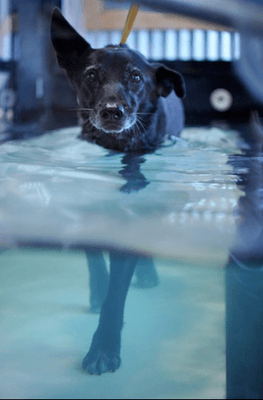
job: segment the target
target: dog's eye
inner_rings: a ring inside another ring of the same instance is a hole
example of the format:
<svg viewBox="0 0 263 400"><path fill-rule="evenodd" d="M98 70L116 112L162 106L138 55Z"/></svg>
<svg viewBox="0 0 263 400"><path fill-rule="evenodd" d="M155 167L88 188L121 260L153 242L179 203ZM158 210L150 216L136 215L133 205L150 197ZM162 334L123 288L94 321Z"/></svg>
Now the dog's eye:
<svg viewBox="0 0 263 400"><path fill-rule="evenodd" d="M136 73L134 73L133 75L132 73L131 80L135 83L140 83L141 81L142 80L140 75Z"/></svg>

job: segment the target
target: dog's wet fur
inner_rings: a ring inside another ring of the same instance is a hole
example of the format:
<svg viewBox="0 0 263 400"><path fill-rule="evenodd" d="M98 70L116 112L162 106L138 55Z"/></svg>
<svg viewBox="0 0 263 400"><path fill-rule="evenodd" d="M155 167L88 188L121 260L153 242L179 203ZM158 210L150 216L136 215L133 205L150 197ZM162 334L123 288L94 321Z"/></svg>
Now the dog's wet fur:
<svg viewBox="0 0 263 400"><path fill-rule="evenodd" d="M161 145L165 138L178 135L183 128L184 122L184 114L182 104L180 100L185 94L184 80L179 73L166 67L162 64L149 62L138 52L131 50L125 45L112 45L99 49L93 49L74 29L62 15L59 9L55 8L53 13L51 27L51 38L56 53L59 66L65 70L71 84L76 93L77 97L82 128L82 138L112 150L124 152L135 152L140 153L153 151Z"/></svg>
<svg viewBox="0 0 263 400"><path fill-rule="evenodd" d="M139 53L131 50L126 46L108 46L102 49L93 49L72 27L62 15L59 9L55 8L53 13L51 27L51 38L56 52L58 64L64 69L74 90L76 91L82 129L82 138L111 150L125 152L123 160L124 167L120 173L128 181L121 190L127 193L140 190L149 184L139 169L144 160L141 154L153 151L161 145L165 138L178 135L183 128L184 116L181 100L185 93L184 82L180 74L158 63L150 63ZM120 367L121 332L123 324L124 306L131 280L136 267L137 284L141 287L155 287L158 283L158 277L152 259L118 251L110 251L110 274L108 278L105 262L102 251L88 249L87 254L90 275L91 307L92 312L100 312L100 320L89 350L82 364L84 370L91 374L99 374L116 371Z"/></svg>

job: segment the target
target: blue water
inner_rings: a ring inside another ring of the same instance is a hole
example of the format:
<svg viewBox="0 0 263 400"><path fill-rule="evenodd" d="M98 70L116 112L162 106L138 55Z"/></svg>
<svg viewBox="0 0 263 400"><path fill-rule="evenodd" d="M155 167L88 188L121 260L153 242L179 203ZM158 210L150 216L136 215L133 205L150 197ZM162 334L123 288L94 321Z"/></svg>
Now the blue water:
<svg viewBox="0 0 263 400"><path fill-rule="evenodd" d="M195 128L185 130L181 138L152 154L136 158L110 153L106 150L78 139L79 128L68 128L25 141L14 141L3 144L0 149L0 235L2 251L0 255L1 309L0 336L0 398L224 398L226 393L225 340L225 270L230 248L236 240L235 210L242 193L236 184L238 176L229 162L230 154L238 152L235 132ZM159 284L151 289L137 288L134 279L127 298L122 345L122 366L117 372L98 377L85 374L80 367L82 359L87 351L99 317L90 311L89 275L84 251L89 245L104 249L107 260L107 250L111 248L137 252L154 258Z"/></svg>
<svg viewBox="0 0 263 400"><path fill-rule="evenodd" d="M20 142L9 142L1 146L0 161L0 194L1 242L8 247L21 242L44 244L53 243L64 249L89 244L112 246L129 250L136 250L156 255L175 257L186 262L193 261L202 263L220 260L233 239L234 227L232 211L236 204L239 194L235 184L236 176L231 166L227 163L229 154L236 149L234 132L227 133L216 130L209 135L209 130L186 130L182 138L172 146L168 145L155 153L133 160L128 159L121 154L110 154L107 150L77 139L80 130L70 128L48 134L43 137Z"/></svg>

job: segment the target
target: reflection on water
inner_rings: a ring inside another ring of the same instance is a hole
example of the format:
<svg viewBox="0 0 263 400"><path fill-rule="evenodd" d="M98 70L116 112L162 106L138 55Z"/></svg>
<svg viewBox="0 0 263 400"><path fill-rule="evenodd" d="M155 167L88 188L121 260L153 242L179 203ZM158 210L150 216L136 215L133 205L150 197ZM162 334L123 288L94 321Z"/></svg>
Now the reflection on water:
<svg viewBox="0 0 263 400"><path fill-rule="evenodd" d="M110 154L105 150L76 139L77 129L68 129L28 141L7 143L0 149L0 211L2 252L0 258L2 319L1 324L1 385L3 397L72 398L225 398L224 277L226 273L227 303L227 392L229 398L260 396L262 319L261 314L261 208L261 130L254 124L252 141L239 150L236 145L234 132L213 131L197 129L185 131L174 146L165 147L153 154L142 156ZM122 365L115 374L104 374L99 377L82 372L80 364L85 353L91 348L84 362L85 372L97 374L119 368L120 332L126 295L130 286L125 307L121 352ZM26 246L32 249L13 250L18 246Z"/></svg>

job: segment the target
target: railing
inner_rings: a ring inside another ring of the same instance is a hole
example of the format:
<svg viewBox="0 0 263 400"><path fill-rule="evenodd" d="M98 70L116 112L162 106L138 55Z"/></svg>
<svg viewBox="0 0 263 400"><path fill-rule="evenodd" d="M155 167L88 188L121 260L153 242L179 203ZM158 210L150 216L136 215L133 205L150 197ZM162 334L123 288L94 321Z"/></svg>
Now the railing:
<svg viewBox="0 0 263 400"><path fill-rule="evenodd" d="M226 61L236 60L240 58L240 37L238 33L218 26L213 31L213 27L205 27L203 21L192 21L192 26L189 26L189 20L178 22L178 18L158 25L159 29L149 28L154 25L151 22L151 16L149 16L148 23L145 22L145 28L141 26L136 28L130 34L127 43L132 49L140 51L145 57L153 60L164 59L171 61L176 60L217 61L221 60ZM120 28L125 21L125 16L121 23L115 19L117 26L117 30L106 28L104 14L100 14L93 5L94 1L89 4L90 11L95 13L94 18L101 18L102 27L100 31L88 25L86 20L89 16L88 12L83 6L83 1L79 0L62 0L62 12L69 21L86 39L93 47L99 48L109 44L119 44L121 38L122 32ZM113 14L108 15L107 22ZM89 19L90 24L93 21Z"/></svg>
<svg viewBox="0 0 263 400"><path fill-rule="evenodd" d="M145 57L154 60L162 59L171 60L220 61L230 61L240 59L240 38L238 32L203 30L199 29L191 30L184 29L180 30L169 29L167 30L144 30L132 31L128 39L127 43L132 49L140 51ZM109 44L119 44L122 32L119 30L112 31L90 31L85 33L86 40L94 47L103 47Z"/></svg>

